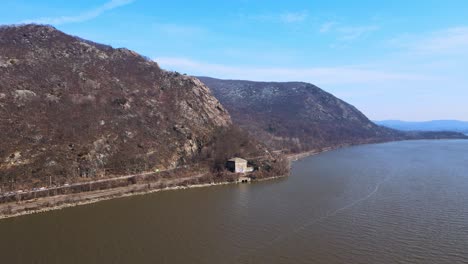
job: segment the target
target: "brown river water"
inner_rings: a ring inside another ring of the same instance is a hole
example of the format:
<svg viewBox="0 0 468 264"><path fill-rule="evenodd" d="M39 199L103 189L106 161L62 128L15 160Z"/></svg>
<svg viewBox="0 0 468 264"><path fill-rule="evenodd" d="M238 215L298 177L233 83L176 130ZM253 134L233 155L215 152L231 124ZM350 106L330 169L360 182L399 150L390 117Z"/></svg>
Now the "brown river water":
<svg viewBox="0 0 468 264"><path fill-rule="evenodd" d="M443 141L412 141L350 147L306 158L294 163L291 178L247 184L231 185L162 192L101 202L94 204L9 219L0 220L0 263L239 263L468 263L468 141L457 140Z"/></svg>

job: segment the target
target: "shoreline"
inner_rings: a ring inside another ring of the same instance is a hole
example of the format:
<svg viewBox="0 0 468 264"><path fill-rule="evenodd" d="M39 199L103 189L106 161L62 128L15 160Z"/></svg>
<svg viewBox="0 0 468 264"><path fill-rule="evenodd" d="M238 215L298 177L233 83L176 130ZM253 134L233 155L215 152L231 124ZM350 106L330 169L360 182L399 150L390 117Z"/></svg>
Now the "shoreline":
<svg viewBox="0 0 468 264"><path fill-rule="evenodd" d="M232 184L240 184L242 183L228 181L191 184L184 184L184 181L196 179L197 177L190 177L168 180L164 183L167 185L176 185L162 188L158 187L161 183L160 181L149 183L140 183L133 185L102 190L45 197L19 202L0 204L0 212L8 208L18 212L8 213L0 213L0 220L33 214L46 212L68 208L82 205L86 205L108 200L148 194L164 191L168 191L217 186ZM293 162L312 156L342 148L351 146L353 144L345 144L338 146L324 148L320 150L313 150L304 152L285 155L291 167ZM289 175L283 175L281 176L273 176L252 181L259 182L289 177Z"/></svg>
<svg viewBox="0 0 468 264"><path fill-rule="evenodd" d="M196 184L184 186L178 186L162 188L158 188L147 190L142 190L135 193L132 189L120 194L112 195L103 195L102 197L94 198L90 199L83 197L75 202L66 203L45 207L38 209L25 210L17 213L6 215L0 215L0 220L5 219L45 212L59 210L72 207L97 203L102 201L106 201L115 199L149 194L158 192L178 190L194 188L199 188L232 184L232 182L222 182L218 183L210 183ZM50 200L47 198L58 198L56 197L48 197L44 198L39 198L38 201L28 202L24 202L24 204L30 204L36 202L45 202L45 200ZM121 187L119 189L131 189L127 187ZM81 196L84 194L82 193L76 195ZM117 190L118 188L116 188L111 190ZM87 193L91 195L93 193ZM99 192L103 191L96 191Z"/></svg>
<svg viewBox="0 0 468 264"><path fill-rule="evenodd" d="M150 194L158 192L210 187L215 186L219 186L231 184L244 184L242 183L228 181L191 184L184 185L183 181L194 179L193 177L186 177L188 178L176 179L180 183L168 183L171 184L182 184L179 185L161 188L158 187L161 182L147 183L142 183L123 187L119 187L105 190L101 190L71 194L38 198L35 200L31 200L19 202L0 204L0 209L4 209L9 207L16 212L10 214L0 213L0 220L22 216L46 212L64 209L66 208L97 203L103 201L134 196ZM254 182L259 182L287 177L289 175L283 175L281 176L274 176L255 180Z"/></svg>
<svg viewBox="0 0 468 264"><path fill-rule="evenodd" d="M305 158L332 151L340 149L354 146L358 145L375 144L380 144L378 143L371 143L367 142L365 143L360 143L354 144L348 143L342 144L335 146L327 147L320 149L312 150L299 153L287 154L285 155L289 162L291 163L295 161L298 161Z"/></svg>
<svg viewBox="0 0 468 264"><path fill-rule="evenodd" d="M327 148L320 150L315 150L298 153L285 155L287 156L286 157L291 163L295 161L298 161L305 158L316 155L331 151L336 150L340 148L346 147L348 146L342 146L338 147L333 147Z"/></svg>

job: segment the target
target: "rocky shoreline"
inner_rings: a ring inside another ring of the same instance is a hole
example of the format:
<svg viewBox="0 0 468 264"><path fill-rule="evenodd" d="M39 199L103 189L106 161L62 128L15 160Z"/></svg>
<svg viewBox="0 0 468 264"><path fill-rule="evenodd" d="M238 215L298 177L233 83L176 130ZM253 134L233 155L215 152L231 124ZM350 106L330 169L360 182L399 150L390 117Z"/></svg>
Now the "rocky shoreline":
<svg viewBox="0 0 468 264"><path fill-rule="evenodd" d="M62 209L72 207L96 203L102 201L139 195L143 195L163 191L178 190L192 188L197 188L230 184L233 182L222 182L218 183L212 183L198 184L183 186L178 186L135 191L134 188L127 187L119 188L127 190L121 190L111 189L120 193L108 195L102 191L97 191L103 195L101 197L93 198L96 194L92 193L82 193L77 195L76 200L72 202L66 202L62 203L59 201L66 201L69 195L65 195L65 197L51 197L41 198L36 201L28 201L14 204L16 205L13 206L24 207L23 211L11 214L0 214L0 219L3 219L32 214ZM48 204L41 208L27 209L28 205L40 204L39 203L43 204L48 202ZM51 202L57 202L54 206Z"/></svg>
<svg viewBox="0 0 468 264"><path fill-rule="evenodd" d="M63 195L46 197L40 198L33 200L0 204L0 220L3 219L61 209L100 202L113 199L153 193L162 191L179 190L193 188L199 188L231 184L238 184L234 181L210 182L194 184L186 184L187 181L197 179L197 177L192 176L176 179L170 179L163 182L159 181L151 183L141 183L133 185L109 189ZM318 150L313 150L299 153L285 155L291 166L293 162L311 156L353 145L351 144L344 144L338 146L325 148ZM256 182L284 178L290 175L278 175L254 180ZM161 184L168 187L160 188Z"/></svg>
<svg viewBox="0 0 468 264"><path fill-rule="evenodd" d="M188 184L186 183L202 177L193 176L175 179L170 179L148 183L140 183L133 185L108 189L62 195L39 198L32 200L0 204L0 220L3 219L61 209L100 202L112 199L153 193L163 191L177 190L193 188L198 188L231 184L238 184L234 181L208 182L202 182L195 184ZM307 157L342 148L358 144L341 144L341 145L292 154L287 154L286 157L290 167L292 163ZM284 178L290 175L276 175L274 176L254 180L256 182Z"/></svg>
<svg viewBox="0 0 468 264"><path fill-rule="evenodd" d="M110 189L64 195L45 197L33 200L10 203L0 204L0 220L8 218L62 209L81 205L85 205L118 198L148 194L162 191L179 190L193 188L199 188L231 184L237 184L237 182L230 181L212 182L193 184L186 184L185 182L195 179L193 177L180 178L182 179L169 180L163 183L168 187L161 188L161 182L145 183ZM281 176L273 176L255 180L257 182L282 178L289 176L283 175Z"/></svg>

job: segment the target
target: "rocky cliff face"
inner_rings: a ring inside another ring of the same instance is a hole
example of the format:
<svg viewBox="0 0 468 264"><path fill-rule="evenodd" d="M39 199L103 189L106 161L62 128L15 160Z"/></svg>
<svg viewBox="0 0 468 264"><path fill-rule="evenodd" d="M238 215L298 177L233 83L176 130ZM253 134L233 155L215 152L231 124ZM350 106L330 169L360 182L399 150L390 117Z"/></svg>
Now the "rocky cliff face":
<svg viewBox="0 0 468 264"><path fill-rule="evenodd" d="M299 82L286 82L282 83L270 82L260 82L229 80L222 80L205 77L198 78L212 89L213 93L228 110L234 122L254 134L272 148L291 150L295 152L349 143L373 142L401 138L402 134L397 131L377 126L353 106L341 100L311 84Z"/></svg>
<svg viewBox="0 0 468 264"><path fill-rule="evenodd" d="M42 181L50 176L67 178L72 177L94 177L112 174L122 174L146 170L172 168L189 160L200 151L218 129L229 126L231 122L230 116L206 86L195 78L161 70L156 63L126 49L116 49L67 35L50 26L26 25L0 27L0 130L2 135L0 142L0 177L2 182L22 181L32 183Z"/></svg>

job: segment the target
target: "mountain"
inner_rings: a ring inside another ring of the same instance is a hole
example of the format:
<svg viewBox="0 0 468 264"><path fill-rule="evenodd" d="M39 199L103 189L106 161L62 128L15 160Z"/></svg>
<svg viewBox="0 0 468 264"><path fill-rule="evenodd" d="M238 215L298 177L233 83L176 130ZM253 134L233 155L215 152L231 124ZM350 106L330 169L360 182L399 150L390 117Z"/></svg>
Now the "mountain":
<svg viewBox="0 0 468 264"><path fill-rule="evenodd" d="M345 144L356 144L380 142L397 140L418 139L466 138L463 134L452 132L413 131L409 132L401 131L377 125L371 121L355 107L341 100L312 84L301 82L259 82L239 80L223 80L207 77L197 77L212 90L214 95L226 108L230 112L233 122L248 131L255 137L272 149L293 152L306 151L338 146Z"/></svg>
<svg viewBox="0 0 468 264"><path fill-rule="evenodd" d="M400 130L409 131L453 131L465 133L468 133L468 121L448 120L437 120L421 122L414 122L395 120L384 120L382 121L375 121L377 124L391 128Z"/></svg>
<svg viewBox="0 0 468 264"><path fill-rule="evenodd" d="M375 125L354 107L310 84L304 83L266 83L242 81L225 81L202 77L203 81L213 89L214 96L208 87L197 78L163 70L153 61L125 48L115 48L68 35L50 26L34 25L0 26L0 130L2 134L0 145L0 188L8 190L50 185L53 177L53 184L60 185L70 182L89 182L93 179L178 168L195 168L202 165L205 173L208 167L218 177L227 159L234 156L248 157L254 167L259 168L255 177L267 177L287 174L288 165L281 156L272 155L265 146L275 149L296 152L343 144L353 144L421 137L421 133L405 133ZM435 133L424 134L425 138L456 137L460 135Z"/></svg>
<svg viewBox="0 0 468 264"><path fill-rule="evenodd" d="M215 97L224 105L231 115L233 122L244 128L271 147L275 149L285 149L296 152L344 144L350 144L400 139L404 137L403 133L376 125L357 109L353 106L341 100L312 84L300 82L259 82L235 80L223 80L206 77L197 77L212 90Z"/></svg>
<svg viewBox="0 0 468 264"><path fill-rule="evenodd" d="M97 177L126 174L158 169L170 169L196 158L219 136L220 131L230 130L232 123L228 113L205 85L195 78L162 70L156 63L132 51L122 48L117 49L65 34L49 26L26 25L22 26L4 26L0 28L0 130L2 134L0 144L0 184L7 185L11 183L36 185L41 184L53 176L56 182L61 183L78 178Z"/></svg>

